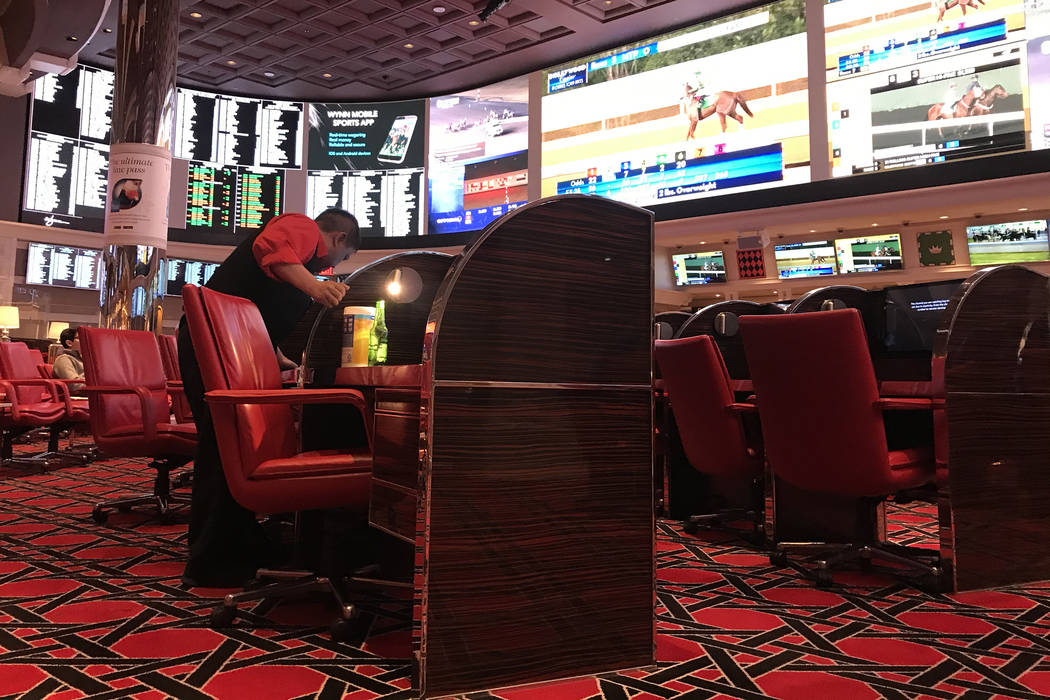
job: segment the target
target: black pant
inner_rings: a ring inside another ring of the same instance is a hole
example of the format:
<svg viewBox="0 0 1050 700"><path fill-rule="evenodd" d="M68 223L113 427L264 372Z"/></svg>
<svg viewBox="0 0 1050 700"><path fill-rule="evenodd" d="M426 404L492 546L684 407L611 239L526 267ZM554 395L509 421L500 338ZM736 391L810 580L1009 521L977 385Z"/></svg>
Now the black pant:
<svg viewBox="0 0 1050 700"><path fill-rule="evenodd" d="M183 577L196 585L237 586L252 578L256 569L269 563L274 552L254 514L237 503L232 496L225 478L209 406L204 399L205 389L185 318L182 318L178 332L178 353L183 386L197 428L198 440L194 461L191 513L188 535L189 557Z"/></svg>

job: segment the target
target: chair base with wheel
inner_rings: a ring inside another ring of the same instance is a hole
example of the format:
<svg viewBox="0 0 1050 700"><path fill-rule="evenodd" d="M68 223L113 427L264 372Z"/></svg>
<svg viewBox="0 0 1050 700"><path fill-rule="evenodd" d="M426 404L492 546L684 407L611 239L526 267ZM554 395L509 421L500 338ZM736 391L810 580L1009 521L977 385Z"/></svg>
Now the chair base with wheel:
<svg viewBox="0 0 1050 700"><path fill-rule="evenodd" d="M176 481L178 477L172 478L171 471L186 464L191 458L185 457L174 460L153 460L150 465L156 472L152 492L103 502L96 504L92 511L92 519L99 524L105 523L110 511L128 512L134 508L145 506L155 507L161 519L166 521L170 516L173 505L180 504L190 505L191 498L189 494L172 493L172 487L178 487Z"/></svg>
<svg viewBox="0 0 1050 700"><path fill-rule="evenodd" d="M940 565L939 552L885 543L835 545L822 543L779 543L774 552L770 554L770 563L776 566L793 568L814 581L819 588L828 588L834 585L833 570L855 562L862 571L869 571L875 559L916 572L914 585L933 594L945 591L944 570ZM804 554L810 553L806 562L812 566L807 567L792 559L793 554Z"/></svg>

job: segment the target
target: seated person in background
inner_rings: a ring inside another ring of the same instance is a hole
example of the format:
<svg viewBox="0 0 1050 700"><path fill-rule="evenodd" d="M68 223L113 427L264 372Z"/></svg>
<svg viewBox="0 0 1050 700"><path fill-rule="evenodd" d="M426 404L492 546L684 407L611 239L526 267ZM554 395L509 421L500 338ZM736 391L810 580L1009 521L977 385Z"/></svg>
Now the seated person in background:
<svg viewBox="0 0 1050 700"><path fill-rule="evenodd" d="M57 357L53 365L53 374L56 379L84 379L84 365L80 353L79 337L77 328L67 328L61 332L59 339L63 349L63 353ZM78 391L85 386L81 384L70 384L70 392Z"/></svg>

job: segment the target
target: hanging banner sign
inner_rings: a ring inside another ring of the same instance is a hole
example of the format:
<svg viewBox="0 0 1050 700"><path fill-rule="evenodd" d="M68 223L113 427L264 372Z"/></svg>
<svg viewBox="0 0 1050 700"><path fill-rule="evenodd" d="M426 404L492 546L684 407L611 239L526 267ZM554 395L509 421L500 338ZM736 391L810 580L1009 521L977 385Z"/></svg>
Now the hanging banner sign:
<svg viewBox="0 0 1050 700"><path fill-rule="evenodd" d="M166 248L168 233L168 210L172 154L167 148L142 143L120 143L111 145L110 150L105 225L105 245L142 245Z"/></svg>

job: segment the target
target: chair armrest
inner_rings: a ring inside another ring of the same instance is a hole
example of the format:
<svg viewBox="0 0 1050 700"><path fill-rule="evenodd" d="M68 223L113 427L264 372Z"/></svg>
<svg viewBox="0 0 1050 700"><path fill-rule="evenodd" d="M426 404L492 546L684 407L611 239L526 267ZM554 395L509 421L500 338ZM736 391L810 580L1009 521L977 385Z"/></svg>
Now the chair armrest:
<svg viewBox="0 0 1050 700"><path fill-rule="evenodd" d="M332 389L297 389L275 390L219 390L207 392L205 398L209 403L220 404L295 404L349 403L356 405L364 415L366 408L364 398L359 390L334 388Z"/></svg>
<svg viewBox="0 0 1050 700"><path fill-rule="evenodd" d="M154 440L156 436L157 421L150 398L150 390L143 386L123 386L97 385L95 386L86 386L81 390L86 393L103 394L134 394L138 397L143 421L143 435L146 440Z"/></svg>
<svg viewBox="0 0 1050 700"><path fill-rule="evenodd" d="M927 398L915 398L883 397L876 400L875 406L882 410L932 410L935 406L934 400Z"/></svg>
<svg viewBox="0 0 1050 700"><path fill-rule="evenodd" d="M732 403L727 405L726 408L730 413L738 414L751 413L757 412L757 405L750 403L738 403Z"/></svg>
<svg viewBox="0 0 1050 700"><path fill-rule="evenodd" d="M6 400L11 406L11 415L16 420L20 419L22 410L17 391L15 389L16 386L38 386L45 387L49 390L52 400L56 403L62 403L55 383L47 379L40 378L36 379L6 379L0 380L0 391L6 394ZM69 407L69 401L64 401L68 411Z"/></svg>

